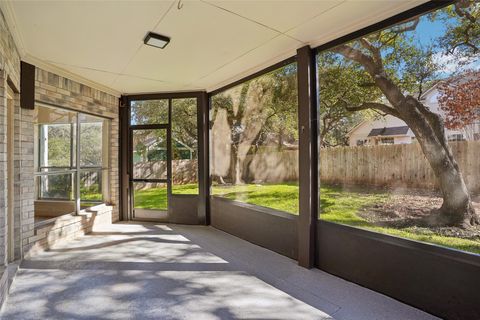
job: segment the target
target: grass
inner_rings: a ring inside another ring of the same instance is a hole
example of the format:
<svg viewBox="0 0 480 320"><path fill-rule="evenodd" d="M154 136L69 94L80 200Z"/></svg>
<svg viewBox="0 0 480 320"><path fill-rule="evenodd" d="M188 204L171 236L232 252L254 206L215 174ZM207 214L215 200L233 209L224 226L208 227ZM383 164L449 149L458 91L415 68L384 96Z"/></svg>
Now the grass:
<svg viewBox="0 0 480 320"><path fill-rule="evenodd" d="M212 189L212 194L221 196L229 199L236 200L256 205L270 208L294 214L298 214L299 209L298 200L298 185L285 183L283 184L257 185L253 184L230 186L214 186Z"/></svg>
<svg viewBox="0 0 480 320"><path fill-rule="evenodd" d="M153 209L165 211L167 210L167 189L165 185L164 187L150 188L135 190L134 195L134 207L141 209ZM185 185L174 185L172 191L173 194L198 194L198 185L194 184L187 184Z"/></svg>
<svg viewBox="0 0 480 320"><path fill-rule="evenodd" d="M373 231L409 239L431 243L464 251L480 254L480 240L472 240L439 235L427 229L419 229L414 227L397 229L393 228L375 226L356 214L363 208L388 201L390 197L388 193L382 192L367 192L348 191L337 187L321 186L321 218L327 221L363 228ZM277 184L257 185L253 184L233 186L213 186L212 194L227 198L291 213L298 214L298 185L294 184L285 183ZM167 202L166 188L151 189L137 190L135 194L135 206L138 208L166 210ZM194 185L173 186L173 194L198 194L198 188Z"/></svg>

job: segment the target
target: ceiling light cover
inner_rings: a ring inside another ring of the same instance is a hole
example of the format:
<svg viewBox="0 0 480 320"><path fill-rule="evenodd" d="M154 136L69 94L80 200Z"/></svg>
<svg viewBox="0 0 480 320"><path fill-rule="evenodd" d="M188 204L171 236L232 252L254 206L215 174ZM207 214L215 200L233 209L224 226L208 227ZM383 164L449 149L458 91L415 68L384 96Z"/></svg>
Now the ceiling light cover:
<svg viewBox="0 0 480 320"><path fill-rule="evenodd" d="M151 32L150 32L145 36L144 40L144 44L163 49L167 46L170 41L170 38L165 36L161 35Z"/></svg>

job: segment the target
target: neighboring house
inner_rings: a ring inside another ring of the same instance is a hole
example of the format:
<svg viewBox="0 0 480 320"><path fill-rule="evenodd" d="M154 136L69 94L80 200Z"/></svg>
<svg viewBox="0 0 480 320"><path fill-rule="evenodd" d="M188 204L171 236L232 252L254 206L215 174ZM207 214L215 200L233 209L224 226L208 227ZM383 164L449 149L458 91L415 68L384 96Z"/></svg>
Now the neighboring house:
<svg viewBox="0 0 480 320"><path fill-rule="evenodd" d="M412 131L403 120L390 115L387 115L374 119L365 120L351 130L348 134L349 146L371 145L394 144L408 144L415 140L415 136ZM446 129L445 131L448 141L480 140L480 121L459 130L454 130ZM420 97L420 101L426 105L431 111L444 116L445 113L441 109L438 102L439 92L437 83L428 90Z"/></svg>
<svg viewBox="0 0 480 320"><path fill-rule="evenodd" d="M149 137L144 140L144 142L146 149L146 160L151 161L163 161L167 160L167 151L165 146L165 142L160 138L154 137ZM173 156L173 160L192 160L194 157L195 149L191 148L186 144L176 139L172 139L173 143L172 145L174 149L172 154ZM133 159L134 163L141 162L144 157L135 150L133 153Z"/></svg>
<svg viewBox="0 0 480 320"><path fill-rule="evenodd" d="M390 115L386 115L376 119L366 120L362 122L351 130L348 134L349 142L350 146L372 145L393 144L406 144L411 142L415 137L413 133L403 120Z"/></svg>

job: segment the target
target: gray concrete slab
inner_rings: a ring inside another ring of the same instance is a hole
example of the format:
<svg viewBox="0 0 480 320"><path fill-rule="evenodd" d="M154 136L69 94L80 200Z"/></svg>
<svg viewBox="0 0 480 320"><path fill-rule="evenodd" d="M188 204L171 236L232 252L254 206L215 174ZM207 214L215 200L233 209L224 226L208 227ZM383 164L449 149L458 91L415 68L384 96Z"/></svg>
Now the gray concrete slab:
<svg viewBox="0 0 480 320"><path fill-rule="evenodd" d="M425 313L387 297L332 276L318 270L308 270L298 267L294 261L210 227L150 224L120 223L101 229L96 229L92 234L60 244L49 250L23 261L11 289L11 293L2 312L1 319L236 319L403 319L437 319Z"/></svg>

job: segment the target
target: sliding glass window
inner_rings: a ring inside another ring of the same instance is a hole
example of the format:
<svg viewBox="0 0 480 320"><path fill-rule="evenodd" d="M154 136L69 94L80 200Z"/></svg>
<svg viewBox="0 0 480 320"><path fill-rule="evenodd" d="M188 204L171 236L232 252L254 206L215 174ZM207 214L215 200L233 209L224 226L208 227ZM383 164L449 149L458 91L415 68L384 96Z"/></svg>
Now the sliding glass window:
<svg viewBox="0 0 480 320"><path fill-rule="evenodd" d="M107 189L108 175L108 120L63 109L41 106L36 106L35 113L35 141L34 145L35 157L35 217L37 222L69 213L75 213L79 209L102 203L108 199ZM76 208L78 202L81 208Z"/></svg>
<svg viewBox="0 0 480 320"><path fill-rule="evenodd" d="M480 149L480 102L479 25L468 18L469 14L479 14L478 3L470 2L459 11L450 6L318 53L317 59L319 95L320 193L320 218L328 221L480 254L480 175L478 153Z"/></svg>
<svg viewBox="0 0 480 320"><path fill-rule="evenodd" d="M266 207L298 215L298 158L297 71L295 63L283 67L238 85L211 97L211 160L212 194L218 196L259 206Z"/></svg>

